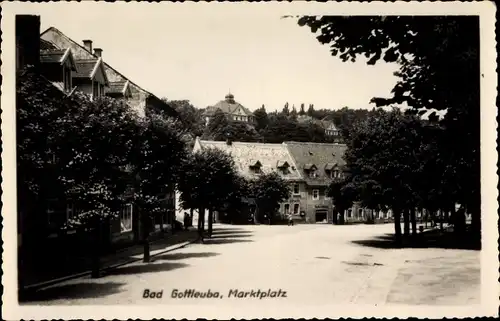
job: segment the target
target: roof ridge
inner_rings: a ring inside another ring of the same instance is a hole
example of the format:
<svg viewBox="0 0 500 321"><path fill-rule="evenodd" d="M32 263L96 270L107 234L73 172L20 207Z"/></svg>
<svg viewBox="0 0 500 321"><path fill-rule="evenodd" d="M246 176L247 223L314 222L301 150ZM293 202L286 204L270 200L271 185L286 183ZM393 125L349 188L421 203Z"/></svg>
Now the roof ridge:
<svg viewBox="0 0 500 321"><path fill-rule="evenodd" d="M279 143L270 143L252 142L246 142L232 141L232 144L250 145L255 145L274 146L283 146L283 144ZM227 144L226 141L221 141L205 140L201 140L200 138L200 142L207 142L214 143Z"/></svg>
<svg viewBox="0 0 500 321"><path fill-rule="evenodd" d="M39 35L41 36L50 30L53 30L66 38L93 56L97 59L98 57L77 42L75 41L71 38L55 27L52 26L48 28L43 32ZM103 60L104 65L109 68L111 69L122 77L127 80L132 84L148 94L156 97L159 99L158 97L142 87L132 81L114 68L104 61Z"/></svg>
<svg viewBox="0 0 500 321"><path fill-rule="evenodd" d="M337 146L347 146L346 144L340 143L327 143L309 142L305 142L287 141L282 142L285 144L294 144L311 145L320 145Z"/></svg>

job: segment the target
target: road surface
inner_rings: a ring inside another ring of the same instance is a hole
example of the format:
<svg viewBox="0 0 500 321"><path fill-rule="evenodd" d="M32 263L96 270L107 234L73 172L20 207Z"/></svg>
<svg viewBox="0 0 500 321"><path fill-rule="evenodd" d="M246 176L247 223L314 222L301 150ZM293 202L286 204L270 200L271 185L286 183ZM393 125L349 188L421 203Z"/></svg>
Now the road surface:
<svg viewBox="0 0 500 321"><path fill-rule="evenodd" d="M355 242L387 237L393 230L393 224L335 226L326 224L286 226L235 226L215 224L215 236L204 244L193 244L179 250L158 256L150 264L136 263L121 267L101 279L77 279L42 290L37 296L37 301L28 304L69 304L73 305L88 304L128 304L192 304L209 300L211 304L231 304L242 300L281 301L296 305L315 304L354 304L385 305L391 304L460 305L478 304L480 299L480 266L479 251L444 249L388 249L359 244ZM196 296L207 295L213 298L201 298ZM148 296L157 298L144 298L146 289Z"/></svg>

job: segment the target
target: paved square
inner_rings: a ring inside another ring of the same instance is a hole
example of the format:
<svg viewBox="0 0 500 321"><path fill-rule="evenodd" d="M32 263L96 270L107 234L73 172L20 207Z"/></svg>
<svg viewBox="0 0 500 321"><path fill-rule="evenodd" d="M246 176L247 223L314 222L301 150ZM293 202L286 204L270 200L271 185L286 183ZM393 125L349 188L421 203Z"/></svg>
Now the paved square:
<svg viewBox="0 0 500 321"><path fill-rule="evenodd" d="M480 300L480 252L469 250L435 249L381 249L358 244L352 241L366 240L393 232L393 224L336 226L326 224L287 226L233 226L216 224L214 236L203 244L193 244L183 249L157 256L151 264L135 263L117 269L105 277L95 280L87 278L74 280L41 291L35 304L169 304L207 303L207 298L172 299L172 291L176 289L183 293L187 290L219 292L221 299L210 299L210 304L226 304L252 300L271 301L252 297L251 290L265 292L269 295L274 291L286 291L286 297L272 299L288 304L336 304L351 303L375 305L393 304L456 305L478 304ZM151 292L163 291L161 298L145 299L143 295L146 288ZM234 290L250 292L244 300L238 298Z"/></svg>

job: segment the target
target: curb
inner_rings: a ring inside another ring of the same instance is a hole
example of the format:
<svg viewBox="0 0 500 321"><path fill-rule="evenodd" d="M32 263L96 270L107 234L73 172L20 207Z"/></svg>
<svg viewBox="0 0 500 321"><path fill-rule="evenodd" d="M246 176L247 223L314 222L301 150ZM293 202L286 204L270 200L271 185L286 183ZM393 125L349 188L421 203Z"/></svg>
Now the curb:
<svg viewBox="0 0 500 321"><path fill-rule="evenodd" d="M34 291L60 283L74 279L76 279L91 275L92 271L83 272L42 282L23 287L18 290L18 292L25 292ZM199 237L195 238L197 239L183 242L176 245L172 245L172 248L167 248L156 253L150 255L150 259L156 256L183 248L198 241ZM109 266L100 269L101 272L108 271L112 270L125 265L137 262L142 260L144 258L134 258L125 262L119 263Z"/></svg>

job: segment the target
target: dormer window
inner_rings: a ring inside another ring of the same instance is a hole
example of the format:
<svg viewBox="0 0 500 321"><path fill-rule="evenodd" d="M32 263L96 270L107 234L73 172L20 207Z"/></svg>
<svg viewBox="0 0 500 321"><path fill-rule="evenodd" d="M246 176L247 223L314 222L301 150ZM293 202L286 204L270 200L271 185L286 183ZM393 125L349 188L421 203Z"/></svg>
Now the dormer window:
<svg viewBox="0 0 500 321"><path fill-rule="evenodd" d="M288 174L290 172L289 169L290 165L285 161L278 161L277 166L278 169L284 174Z"/></svg>
<svg viewBox="0 0 500 321"><path fill-rule="evenodd" d="M305 164L304 166L304 170L308 175L311 178L316 178L318 177L317 168L314 164Z"/></svg>
<svg viewBox="0 0 500 321"><path fill-rule="evenodd" d="M325 171L329 176L331 178L340 178L340 172L337 167L337 163L327 163L325 166Z"/></svg>
<svg viewBox="0 0 500 321"><path fill-rule="evenodd" d="M250 170L255 174L261 174L262 172L261 167L262 169L262 164L257 159L256 161L252 160L249 166Z"/></svg>

